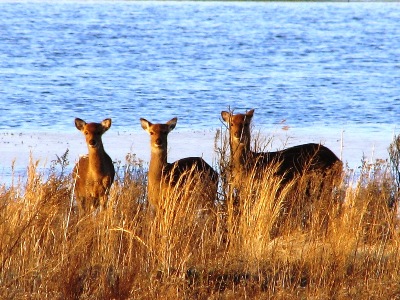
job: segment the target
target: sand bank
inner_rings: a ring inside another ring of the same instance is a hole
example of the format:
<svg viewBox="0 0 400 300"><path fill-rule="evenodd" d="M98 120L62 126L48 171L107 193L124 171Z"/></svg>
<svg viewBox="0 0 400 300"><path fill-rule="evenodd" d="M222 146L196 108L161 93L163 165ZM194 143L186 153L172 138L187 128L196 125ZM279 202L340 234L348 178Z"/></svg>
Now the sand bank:
<svg viewBox="0 0 400 300"><path fill-rule="evenodd" d="M51 132L10 132L0 132L1 159L0 164L0 183L10 183L12 176L12 165L14 165L14 177L24 177L30 157L39 161L39 168L46 168L50 166L52 161L64 154L67 149L69 150L68 157L71 169L79 156L87 153L87 148L82 135L77 130L65 133ZM274 150L299 144L311 142L321 143L328 147L352 168L356 168L361 165L361 160L363 156L370 162L377 158L388 159L387 149L392 140L393 134L389 132L372 134L366 131L352 130L345 130L341 132L333 132L328 129L321 129L315 130L311 129L282 130L272 133L261 132L261 136L267 137L272 135L272 142L267 146L267 150ZM218 157L215 151L215 138L216 130L201 131L175 130L169 134L169 162L183 157L192 156L200 156L213 165ZM138 158L143 160L146 167L150 157L149 137L143 130L132 132L120 132L111 130L103 136L103 142L106 150L113 160L125 163L125 158L128 153L134 153Z"/></svg>

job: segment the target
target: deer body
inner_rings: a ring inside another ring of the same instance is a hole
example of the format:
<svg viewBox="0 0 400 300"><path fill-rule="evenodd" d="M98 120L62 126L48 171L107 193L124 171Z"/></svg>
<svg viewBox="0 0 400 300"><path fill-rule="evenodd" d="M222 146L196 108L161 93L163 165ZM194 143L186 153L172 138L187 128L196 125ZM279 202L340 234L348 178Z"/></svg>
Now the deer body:
<svg viewBox="0 0 400 300"><path fill-rule="evenodd" d="M88 123L76 117L75 122L76 127L84 134L88 148L88 155L82 156L74 168L73 173L73 177L75 181L75 195L80 215L87 213L91 210L100 206L102 209L106 209L108 194L114 179L115 173L114 165L109 155L105 152L101 137L111 126L111 119L106 119L99 123Z"/></svg>
<svg viewBox="0 0 400 300"><path fill-rule="evenodd" d="M270 167L274 164L275 175L282 177L282 183L287 182L298 176L311 172L319 172L324 173L335 168L341 168L342 163L332 151L323 145L312 143L300 145L274 152L263 152L259 153L251 151L250 146L250 126L254 111L253 109L244 114L234 114L224 111L220 112L223 120L228 123L230 136L231 164L231 179L233 185L236 189L251 172L261 173Z"/></svg>
<svg viewBox="0 0 400 300"><path fill-rule="evenodd" d="M188 188L192 189L195 187L188 187L189 184L199 185L203 183L208 185L208 189L202 191L203 204L207 206L211 205L216 198L218 179L218 175L210 165L205 162L201 157L189 157L178 160L173 163L167 163L167 137L169 132L175 128L177 122L177 118L173 118L165 124L153 124L145 119L140 119L142 128L150 134L151 140L151 155L148 176L148 199L153 208L159 209L162 204L160 200L167 195L169 189L178 187L184 189ZM192 182L193 176L198 176L201 181Z"/></svg>

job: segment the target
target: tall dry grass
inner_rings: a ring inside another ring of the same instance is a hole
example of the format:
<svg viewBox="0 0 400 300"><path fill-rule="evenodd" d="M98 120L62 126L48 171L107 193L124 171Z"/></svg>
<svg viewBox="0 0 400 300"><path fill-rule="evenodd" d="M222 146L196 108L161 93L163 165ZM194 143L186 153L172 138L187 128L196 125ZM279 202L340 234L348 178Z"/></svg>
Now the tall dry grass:
<svg viewBox="0 0 400 300"><path fill-rule="evenodd" d="M72 198L73 182L69 174L67 153L54 162L47 172L39 172L37 161L32 160L27 169L27 177L18 183L2 187L0 193L0 298L6 299L160 299L400 299L400 266L397 204L398 198L395 167L392 163L377 161L372 164L364 162L356 172L346 169L343 177L333 188L320 178L303 178L280 187L281 179L273 176L273 169L245 183L239 194L229 188L229 168L226 136L218 135L216 168L221 174L219 193L214 206L205 211L198 205L198 201L181 201L185 190L172 191L165 197L162 211L152 212L146 203L146 166L132 154L127 155L126 161L116 163L118 175L110 193L108 209L78 219L76 205Z"/></svg>

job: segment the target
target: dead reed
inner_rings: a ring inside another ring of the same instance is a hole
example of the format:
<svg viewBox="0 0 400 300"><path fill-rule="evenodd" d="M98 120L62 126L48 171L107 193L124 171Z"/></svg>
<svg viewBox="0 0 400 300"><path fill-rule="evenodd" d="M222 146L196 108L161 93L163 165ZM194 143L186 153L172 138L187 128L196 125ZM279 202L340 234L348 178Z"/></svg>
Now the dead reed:
<svg viewBox="0 0 400 300"><path fill-rule="evenodd" d="M363 163L357 173L345 168L343 179L333 185L320 185L325 181L312 178L301 178L281 187L281 179L273 176L273 169L244 183L239 195L229 187L226 139L223 134L218 136L216 169L221 173L219 195L214 206L206 213L197 205L198 201L180 201L185 190L173 190L163 200L163 209L151 214L146 201L146 167L132 154L127 155L126 161L116 163L117 178L110 192L108 209L79 219L75 203L72 198L73 182L69 174L67 154L58 159L46 173L37 171L38 162L32 160L27 169L27 177L18 183L0 188L0 298L5 299L180 299L395 299L400 297L400 265L397 205L398 191L396 168L389 162Z"/></svg>

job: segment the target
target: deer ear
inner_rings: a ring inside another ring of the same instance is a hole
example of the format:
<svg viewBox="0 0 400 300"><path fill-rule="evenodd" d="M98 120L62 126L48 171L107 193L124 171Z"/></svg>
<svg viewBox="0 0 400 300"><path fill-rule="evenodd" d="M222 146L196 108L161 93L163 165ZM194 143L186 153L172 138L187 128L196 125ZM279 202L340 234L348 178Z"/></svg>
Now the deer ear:
<svg viewBox="0 0 400 300"><path fill-rule="evenodd" d="M75 125L78 130L82 131L84 127L86 124L87 123L83 120L79 118L75 118Z"/></svg>
<svg viewBox="0 0 400 300"><path fill-rule="evenodd" d="M111 126L112 122L113 121L109 118L106 119L101 122L101 124L103 128L104 132L108 130Z"/></svg>
<svg viewBox="0 0 400 300"><path fill-rule="evenodd" d="M231 113L230 113L226 111L222 111L221 114L222 119L226 122L229 122L229 118L231 117Z"/></svg>
<svg viewBox="0 0 400 300"><path fill-rule="evenodd" d="M177 122L177 117L174 118L170 120L165 124L167 124L169 128L168 132L172 131L176 126Z"/></svg>
<svg viewBox="0 0 400 300"><path fill-rule="evenodd" d="M251 118L252 116L253 118L254 110L256 109L253 109L249 110L246 114L246 116Z"/></svg>
<svg viewBox="0 0 400 300"><path fill-rule="evenodd" d="M152 124L152 123L143 118L140 118L141 125L144 130L148 132L149 132L150 127Z"/></svg>

